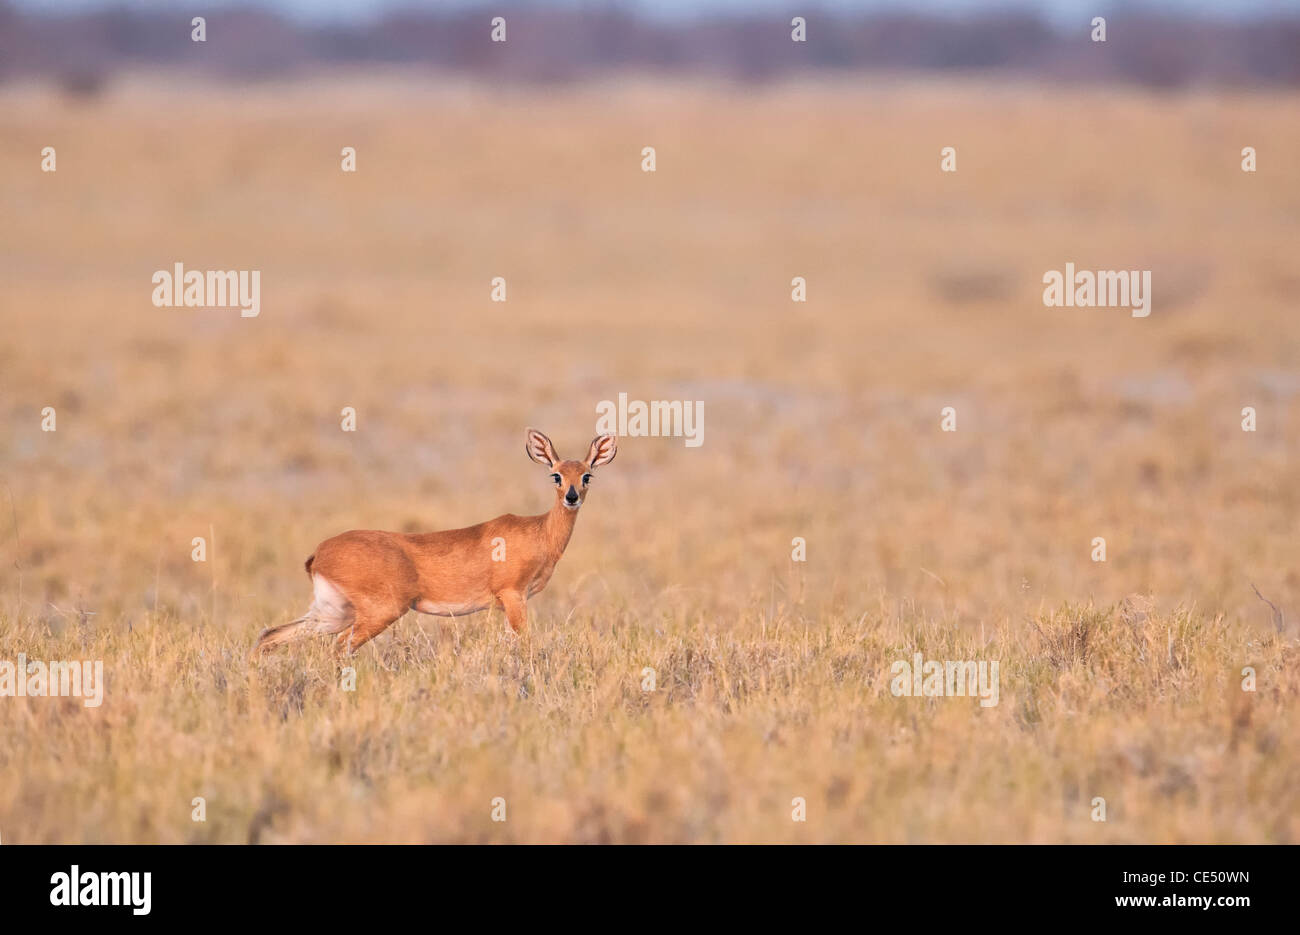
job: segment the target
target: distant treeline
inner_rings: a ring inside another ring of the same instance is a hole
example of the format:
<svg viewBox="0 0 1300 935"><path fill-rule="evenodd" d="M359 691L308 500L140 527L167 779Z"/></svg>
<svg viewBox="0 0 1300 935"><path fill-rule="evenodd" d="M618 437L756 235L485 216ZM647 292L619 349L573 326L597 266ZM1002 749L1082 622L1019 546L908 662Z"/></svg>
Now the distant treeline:
<svg viewBox="0 0 1300 935"><path fill-rule="evenodd" d="M489 42L491 16L485 11L395 13L364 25L310 25L259 9L139 11L121 8L58 17L20 10L0 0L0 80L42 75L87 92L117 69L145 66L199 68L224 76L269 77L327 65L406 64L457 70L486 78L564 81L611 69L714 74L755 82L800 73L866 69L995 72L1071 81L1118 81L1157 86L1300 84L1300 19L1227 23L1155 13L1114 13L1107 19L1107 42L1094 42L1086 18L1070 31L1053 28L1035 14L1006 12L957 19L896 13L870 15L805 11L807 42L792 42L790 18L771 15L718 18L697 22L651 22L625 10L530 7L506 11L507 42ZM206 17L206 43L191 40L191 16Z"/></svg>

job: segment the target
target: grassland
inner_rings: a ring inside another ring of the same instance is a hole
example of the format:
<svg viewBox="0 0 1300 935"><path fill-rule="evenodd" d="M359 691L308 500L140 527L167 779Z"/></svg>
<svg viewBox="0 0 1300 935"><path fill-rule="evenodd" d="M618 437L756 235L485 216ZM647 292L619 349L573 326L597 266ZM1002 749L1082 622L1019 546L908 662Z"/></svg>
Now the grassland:
<svg viewBox="0 0 1300 935"><path fill-rule="evenodd" d="M33 86L0 90L0 659L103 659L108 681L105 701L0 698L0 839L15 842L220 841L1300 841L1298 442L1300 135L1295 96L1056 89L874 78L749 89L636 80L533 90L371 76L241 87L126 79L96 101L70 101ZM439 529L550 505L545 474L523 455L523 426L542 427L568 457L593 435L596 403L617 396L705 401L705 444L629 437L598 479L551 585L531 603L531 640L507 636L499 611L453 622L410 615L355 657L355 692L322 644L249 665L246 653L260 628L298 616L310 596L301 561L322 538L348 528ZM179 261L191 268L262 270L262 314L153 307L150 275ZM1064 267L1153 270L1153 312L1043 308L1041 275ZM1001 702L893 696L889 665L918 651L933 659L999 660ZM957 146L958 172L939 172L939 149ZM508 302L488 301L492 276L508 278ZM808 278L808 303L790 302L791 277ZM56 147L58 172L39 172L41 147ZM340 172L341 147L357 147L358 172ZM958 432L939 431L942 407L957 408ZM1239 170L1245 145L1258 149L1259 172ZM657 147L658 172L639 171L645 145ZM356 407L358 432L340 431L342 407ZM1257 408L1258 432L1240 430L1242 407ZM790 561L792 537L807 539L807 562ZM191 561L193 537L208 539L208 561ZM1107 562L1089 559L1094 536L1106 537ZM795 796L807 799L807 822L790 820ZM40 430L45 406L57 410L57 432ZM1240 690L1245 666L1257 670L1257 691ZM507 821L490 820L495 796L507 800ZM1280 626L1251 584L1283 611Z"/></svg>

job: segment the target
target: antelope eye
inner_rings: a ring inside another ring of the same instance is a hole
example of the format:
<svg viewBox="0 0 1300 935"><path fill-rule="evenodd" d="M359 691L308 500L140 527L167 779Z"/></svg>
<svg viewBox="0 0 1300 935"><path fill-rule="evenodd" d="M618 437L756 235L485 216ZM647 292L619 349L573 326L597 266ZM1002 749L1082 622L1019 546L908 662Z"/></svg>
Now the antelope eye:
<svg viewBox="0 0 1300 935"><path fill-rule="evenodd" d="M551 475L554 482L558 485L561 483L562 479L560 474L556 473Z"/></svg>
<svg viewBox="0 0 1300 935"><path fill-rule="evenodd" d="M588 485L592 478L592 474L584 474L582 478L582 482L584 486Z"/></svg>

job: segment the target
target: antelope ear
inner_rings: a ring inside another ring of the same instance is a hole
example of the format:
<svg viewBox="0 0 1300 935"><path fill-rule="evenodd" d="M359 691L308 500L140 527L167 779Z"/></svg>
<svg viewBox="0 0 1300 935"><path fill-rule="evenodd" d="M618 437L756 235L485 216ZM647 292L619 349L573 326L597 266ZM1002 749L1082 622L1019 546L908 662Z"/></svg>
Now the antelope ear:
<svg viewBox="0 0 1300 935"><path fill-rule="evenodd" d="M616 436L609 434L603 434L596 437L591 444L586 461L589 468L595 468L607 464L613 460L617 452Z"/></svg>
<svg viewBox="0 0 1300 935"><path fill-rule="evenodd" d="M532 460L549 468L554 466L559 460L551 441L546 435L532 428L527 428L526 452Z"/></svg>

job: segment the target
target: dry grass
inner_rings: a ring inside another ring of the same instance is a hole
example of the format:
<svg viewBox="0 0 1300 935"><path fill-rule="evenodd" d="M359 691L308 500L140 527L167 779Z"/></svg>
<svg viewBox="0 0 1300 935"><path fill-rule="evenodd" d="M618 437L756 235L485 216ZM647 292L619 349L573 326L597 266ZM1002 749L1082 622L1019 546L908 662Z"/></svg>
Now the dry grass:
<svg viewBox="0 0 1300 935"><path fill-rule="evenodd" d="M631 82L582 91L422 90L396 79L230 91L133 83L88 106L20 87L0 95L0 316L0 657L104 659L109 693L98 710L70 700L0 699L0 834L4 841L1300 841L1296 546L1300 331L1294 312L1300 137L1292 97L1085 93L952 84L793 85L756 92ZM302 647L251 669L244 656L259 629L300 614L310 591L300 563L321 538L350 527L432 530L547 506L546 478L523 456L522 426L543 427L565 456L591 439L597 401L617 396L705 401L705 445L630 438L599 478L552 584L532 605L532 642L507 637L499 612L450 623L412 615L359 655L354 693L323 646ZM194 268L262 269L263 314L153 308L149 275L179 260ZM1040 276L1070 260L1081 267L1153 269L1154 313L1042 308ZM929 659L999 659L1001 703L893 697L888 667L919 649ZM942 145L958 146L959 173L938 173ZM359 147L359 173L338 172L341 146ZM509 303L487 301L494 275L509 277ZM1260 150L1258 174L1238 171L1241 146ZM809 303L788 301L793 275L809 277ZM37 171L43 145L58 147L58 173ZM658 147L659 172L639 172L641 146ZM959 432L937 430L944 405L958 407ZM808 539L807 565L789 562L791 537ZM339 431L341 407L358 408L359 432ZM209 562L190 561L192 537L209 537ZM1259 432L1239 431L1244 405L1259 409ZM1280 632L1251 583L1287 614ZM58 432L40 432L41 407L58 408ZM1108 562L1090 562L1091 537L1107 537ZM1257 668L1259 691L1240 691L1242 667ZM807 823L790 821L792 797L808 799ZM193 797L207 797L208 822L189 820ZM1089 820L1094 795L1107 798L1107 823ZM490 821L492 797L507 798L508 821ZM657 691L640 690L643 668L656 669Z"/></svg>

